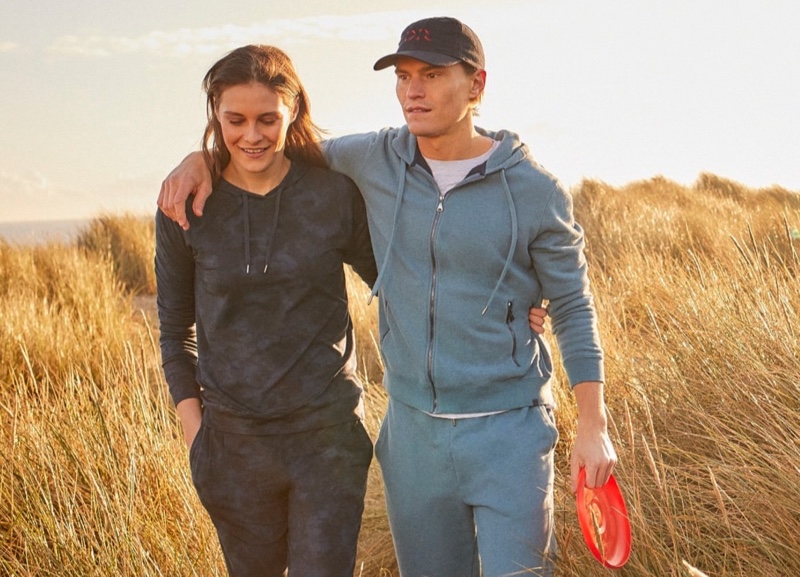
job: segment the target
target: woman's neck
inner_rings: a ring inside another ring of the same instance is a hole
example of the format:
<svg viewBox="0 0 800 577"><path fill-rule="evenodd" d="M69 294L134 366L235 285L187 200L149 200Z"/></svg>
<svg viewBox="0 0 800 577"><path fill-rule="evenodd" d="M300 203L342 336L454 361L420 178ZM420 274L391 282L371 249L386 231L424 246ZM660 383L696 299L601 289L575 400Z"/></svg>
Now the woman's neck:
<svg viewBox="0 0 800 577"><path fill-rule="evenodd" d="M289 172L291 165L291 161L283 155L279 161L277 158L270 168L263 172L249 172L238 169L233 163L229 163L222 172L221 176L235 186L254 194L265 195L277 188Z"/></svg>

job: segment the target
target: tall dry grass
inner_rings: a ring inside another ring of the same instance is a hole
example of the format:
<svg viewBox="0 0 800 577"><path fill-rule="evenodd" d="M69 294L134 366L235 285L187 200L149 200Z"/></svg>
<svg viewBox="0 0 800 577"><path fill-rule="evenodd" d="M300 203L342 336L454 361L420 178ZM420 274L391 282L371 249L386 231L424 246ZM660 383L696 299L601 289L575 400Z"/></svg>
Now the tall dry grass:
<svg viewBox="0 0 800 577"><path fill-rule="evenodd" d="M186 473L185 451L166 399L153 332L145 315L135 311L114 259L120 255L53 244L27 248L0 245L0 492L0 574L17 576L72 575L222 575L213 533L201 514ZM126 218L125 222L144 238L153 236L149 222ZM146 287L146 276L129 286ZM137 256L152 261L149 249Z"/></svg>
<svg viewBox="0 0 800 577"><path fill-rule="evenodd" d="M620 464L616 474L627 496L634 537L633 554L622 575L681 575L684 561L712 575L800 576L800 420L798 315L799 311L797 231L800 227L800 196L781 189L752 190L712 175L702 175L692 188L658 178L616 189L594 182L585 182L576 196L576 215L586 226L593 280L608 361L608 395ZM562 542L568 542L561 567L564 575L598 575L582 563L586 556L576 532L568 529L572 512L570 497L561 490ZM572 406L568 400L562 402L565 441L559 452L564 455L571 437Z"/></svg>
<svg viewBox="0 0 800 577"><path fill-rule="evenodd" d="M659 177L619 188L586 181L575 192L575 211L587 234L590 267L607 358L607 392L613 436L621 461L615 473L627 499L634 537L633 556L619 575L673 576L705 573L710 576L800 576L800 433L797 355L800 296L797 285L800 202L796 194L778 188L754 190L712 175L703 175L689 188ZM191 487L185 449L160 371L152 306L152 221L124 215L99 217L73 246L0 247L0 575L224 575L214 532ZM574 437L575 407L560 370L557 374L561 441L557 450L557 528L560 547L559 575L574 577L606 574L582 542L568 485L568 453ZM375 341L375 307L366 303L366 288L351 279L350 284L362 375L367 384L368 427L374 438L387 400L379 383L382 369ZM380 473L375 464L371 473L356 575L389 577L397 574L383 506Z"/></svg>
<svg viewBox="0 0 800 577"><path fill-rule="evenodd" d="M116 277L128 293L136 295L143 294L153 294L156 289L155 273L153 264L155 256L154 229L141 217L131 214L121 215L102 215L94 219L78 236L77 245L79 249L99 255L111 263Z"/></svg>

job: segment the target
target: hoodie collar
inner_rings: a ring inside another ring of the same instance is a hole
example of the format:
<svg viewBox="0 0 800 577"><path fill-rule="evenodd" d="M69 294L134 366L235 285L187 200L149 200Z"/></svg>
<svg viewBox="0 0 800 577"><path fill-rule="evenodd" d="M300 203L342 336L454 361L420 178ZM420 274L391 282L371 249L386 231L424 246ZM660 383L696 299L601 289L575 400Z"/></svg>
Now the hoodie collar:
<svg viewBox="0 0 800 577"><path fill-rule="evenodd" d="M484 165L477 167L470 174L478 173L482 175L489 174L509 167L520 162L529 155L529 150L516 133L507 130L491 131L476 127L478 133L498 141L499 145ZM410 133L409 128L405 125L398 129L396 135L392 141L391 145L396 154L410 167L418 165L430 173L430 169L419 151L417 137Z"/></svg>

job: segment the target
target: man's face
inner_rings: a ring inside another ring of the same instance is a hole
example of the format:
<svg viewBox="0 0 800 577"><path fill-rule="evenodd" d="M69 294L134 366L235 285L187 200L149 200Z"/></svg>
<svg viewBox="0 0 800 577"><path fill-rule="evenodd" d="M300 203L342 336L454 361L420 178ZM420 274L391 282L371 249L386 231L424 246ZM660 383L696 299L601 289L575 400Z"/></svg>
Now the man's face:
<svg viewBox="0 0 800 577"><path fill-rule="evenodd" d="M481 71L469 75L464 67L458 64L445 67L434 66L412 58L402 57L397 60L395 68L396 78L396 93L403 110L404 117L411 133L420 138L433 138L454 132L471 114L471 104L480 94L484 85L485 73Z"/></svg>

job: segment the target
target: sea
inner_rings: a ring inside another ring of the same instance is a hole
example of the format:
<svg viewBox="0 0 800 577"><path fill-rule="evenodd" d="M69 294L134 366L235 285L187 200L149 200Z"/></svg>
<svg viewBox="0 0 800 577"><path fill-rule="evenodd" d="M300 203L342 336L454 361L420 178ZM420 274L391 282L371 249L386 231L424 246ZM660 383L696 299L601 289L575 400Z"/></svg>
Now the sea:
<svg viewBox="0 0 800 577"><path fill-rule="evenodd" d="M59 242L68 244L76 240L81 231L85 229L91 223L91 219L72 220L31 221L27 222L0 222L0 240L12 245L33 245L44 244L48 242Z"/></svg>

